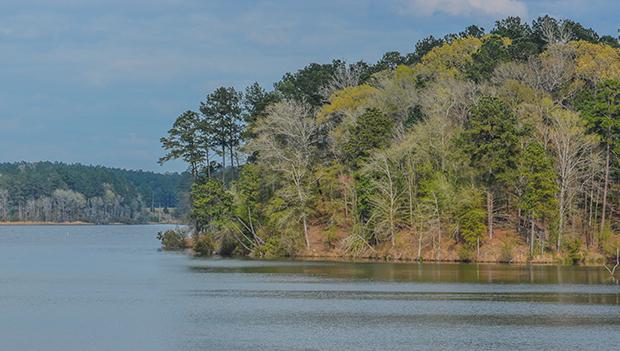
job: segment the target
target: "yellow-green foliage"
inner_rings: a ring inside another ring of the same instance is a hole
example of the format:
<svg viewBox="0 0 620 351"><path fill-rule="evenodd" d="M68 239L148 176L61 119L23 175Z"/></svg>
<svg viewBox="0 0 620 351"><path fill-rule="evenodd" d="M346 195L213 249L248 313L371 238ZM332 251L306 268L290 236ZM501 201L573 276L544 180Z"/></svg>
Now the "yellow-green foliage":
<svg viewBox="0 0 620 351"><path fill-rule="evenodd" d="M526 240L532 236L536 255L557 250L571 262L582 260L582 238L594 238L583 223L619 230L620 222L614 215L609 223L601 223L603 189L609 188L608 204L618 203L617 191L605 181L601 151L606 149L604 140L613 140L610 150L620 150L620 127L608 124L619 119L612 103L604 104L585 93L604 79L620 79L620 50L607 45L578 41L565 43L561 40L548 40L534 30L513 41L496 35L451 37L432 43L413 55L390 54L374 67L337 64L340 69L329 71L330 66L309 66L304 84L290 80L288 89L279 89L282 100L269 106L255 124L246 146L256 165L246 165L234 187L235 197L229 198L226 184L209 183L194 195L194 217L221 231L237 227L217 225L220 218L240 226L230 237L242 237L245 251L264 258L312 253L318 244L351 255L383 255L386 249L391 257L417 250L417 255L441 259L475 260L481 245L498 245L479 252L486 257L500 253L502 262L520 258ZM336 87L347 87L333 92L325 104L323 95L310 106L290 91L303 91L305 95L324 94ZM612 159L610 177L617 182L618 166ZM402 238L416 237L412 247L404 247ZM617 94L616 81L607 85L610 94ZM232 200L234 211L224 210Z"/></svg>
<svg viewBox="0 0 620 351"><path fill-rule="evenodd" d="M439 78L452 77L461 77L465 69L472 61L472 57L479 49L483 43L481 39L472 37L468 37L460 39L454 39L451 43L435 48L423 57L420 64L416 65L416 69L428 75L435 75Z"/></svg>
<svg viewBox="0 0 620 351"><path fill-rule="evenodd" d="M372 97L372 106L378 109L391 117L398 122L405 121L412 107L419 103L418 89L416 88L417 80L417 72L414 68L404 65L400 65L392 71L385 71L380 74L375 76L375 84L377 87L377 92Z"/></svg>
<svg viewBox="0 0 620 351"><path fill-rule="evenodd" d="M323 106L317 114L317 121L322 122L328 118L328 116L334 113L342 113L349 116L358 114L359 113L369 106L371 97L377 93L377 89L367 84L363 84L358 86L345 88L345 89L334 92L329 99L329 103Z"/></svg>
<svg viewBox="0 0 620 351"><path fill-rule="evenodd" d="M576 71L577 75L583 79L595 82L605 79L620 79L620 50L603 44L595 44L584 41L576 41L569 44L575 49Z"/></svg>

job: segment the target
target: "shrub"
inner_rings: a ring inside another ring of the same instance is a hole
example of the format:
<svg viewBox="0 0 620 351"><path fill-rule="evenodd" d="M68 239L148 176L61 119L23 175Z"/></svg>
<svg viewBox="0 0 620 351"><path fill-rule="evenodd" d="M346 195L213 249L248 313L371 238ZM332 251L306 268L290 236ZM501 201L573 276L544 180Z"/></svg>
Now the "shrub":
<svg viewBox="0 0 620 351"><path fill-rule="evenodd" d="M287 249L284 244L278 236L271 236L265 241L266 242L257 249L256 255L260 257L268 258L281 257L285 257L290 256L290 252Z"/></svg>
<svg viewBox="0 0 620 351"><path fill-rule="evenodd" d="M158 232L157 239L161 241L162 247L163 250L167 250L172 251L185 249L185 245L186 233L181 230L178 229L174 230L167 230L163 232Z"/></svg>
<svg viewBox="0 0 620 351"><path fill-rule="evenodd" d="M513 240L508 238L506 240L502 242L501 248L500 251L499 262L504 263L511 263L513 259L513 252L515 244Z"/></svg>
<svg viewBox="0 0 620 351"><path fill-rule="evenodd" d="M458 250L458 252L459 260L465 262L471 262L475 260L476 259L476 255L475 251L471 249L466 245L462 245Z"/></svg>
<svg viewBox="0 0 620 351"><path fill-rule="evenodd" d="M583 255L581 251L581 247L582 243L578 238L574 238L576 239L565 240L564 245L564 252L563 263L566 264L573 265L579 263L583 259Z"/></svg>
<svg viewBox="0 0 620 351"><path fill-rule="evenodd" d="M215 244L212 238L208 235L203 234L201 235L197 235L194 239L192 248L196 256L212 256L215 251Z"/></svg>
<svg viewBox="0 0 620 351"><path fill-rule="evenodd" d="M326 249L331 249L335 248L335 246L338 240L338 236L335 227L332 227L328 229L323 233L323 243Z"/></svg>
<svg viewBox="0 0 620 351"><path fill-rule="evenodd" d="M217 238L218 238L216 248L218 254L225 257L229 257L239 255L239 256L248 254L246 249L235 239L234 234L230 231L224 231L220 232Z"/></svg>

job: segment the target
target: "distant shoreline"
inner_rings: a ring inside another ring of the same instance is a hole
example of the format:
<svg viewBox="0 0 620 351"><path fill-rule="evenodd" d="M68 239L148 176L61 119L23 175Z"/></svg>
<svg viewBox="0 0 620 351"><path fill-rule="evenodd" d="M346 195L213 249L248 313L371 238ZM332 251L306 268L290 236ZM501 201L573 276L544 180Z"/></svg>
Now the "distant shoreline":
<svg viewBox="0 0 620 351"><path fill-rule="evenodd" d="M58 222L36 221L0 221L0 225L73 225L94 225L94 223L84 222L80 221L62 222Z"/></svg>
<svg viewBox="0 0 620 351"><path fill-rule="evenodd" d="M157 222L139 223L134 224L120 223L114 223L100 224L88 222L79 221L63 222L57 222L35 221L0 221L0 226L19 226L42 225L47 225L70 226L75 226L98 225L162 225L166 224L173 225L180 225L180 223L161 223Z"/></svg>

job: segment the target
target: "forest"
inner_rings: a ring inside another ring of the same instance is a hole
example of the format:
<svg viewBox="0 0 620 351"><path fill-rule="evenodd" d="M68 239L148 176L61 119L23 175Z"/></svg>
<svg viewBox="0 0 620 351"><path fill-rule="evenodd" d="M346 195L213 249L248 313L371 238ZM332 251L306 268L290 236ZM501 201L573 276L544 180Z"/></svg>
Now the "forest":
<svg viewBox="0 0 620 351"><path fill-rule="evenodd" d="M223 86L208 94L195 111L182 112L161 142L166 153L159 162L180 158L187 162L193 185L190 196L194 252L203 253L237 254L258 257L303 256L369 258L400 260L593 263L616 258L620 245L619 187L620 117L620 51L617 37L600 34L574 21L543 16L528 24L516 16L498 20L490 31L474 26L442 38L428 37L418 42L411 53L388 52L376 63L334 61L326 64L313 63L293 73L288 73L268 91L256 83L241 91Z"/></svg>
<svg viewBox="0 0 620 351"><path fill-rule="evenodd" d="M84 222L101 224L110 223L136 223L170 221L182 216L188 207L187 200L191 182L188 175L174 173L166 174L73 164L67 164L55 162L20 162L16 163L0 163L0 222Z"/></svg>

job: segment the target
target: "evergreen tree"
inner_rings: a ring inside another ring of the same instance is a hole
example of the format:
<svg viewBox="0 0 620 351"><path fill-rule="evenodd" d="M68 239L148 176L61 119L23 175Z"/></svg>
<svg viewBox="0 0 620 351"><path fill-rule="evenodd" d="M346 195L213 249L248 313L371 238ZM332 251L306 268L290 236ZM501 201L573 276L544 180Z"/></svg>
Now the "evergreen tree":
<svg viewBox="0 0 620 351"><path fill-rule="evenodd" d="M245 141L255 137L253 130L258 119L266 116L268 106L280 101L280 97L277 92L268 92L256 82L246 88L243 98L243 104L245 112L244 116L245 128L242 136Z"/></svg>
<svg viewBox="0 0 620 351"><path fill-rule="evenodd" d="M233 88L220 87L212 93L208 95L205 101L201 103L200 109L210 127L213 142L219 146L219 150L222 162L222 181L226 183L226 157L228 152L230 168L234 167L235 159L239 165L237 150L240 144L241 136L241 132L243 127L241 102L242 100L242 94L238 92Z"/></svg>
<svg viewBox="0 0 620 351"><path fill-rule="evenodd" d="M510 59L510 57L507 48L504 44L501 37L496 36L492 36L484 41L478 52L473 55L473 61L466 69L468 77L477 82L490 79L497 65Z"/></svg>
<svg viewBox="0 0 620 351"><path fill-rule="evenodd" d="M522 61L526 61L531 56L540 52L537 44L532 41L532 28L526 23L522 22L521 18L517 17L509 17L507 18L496 22L495 28L491 32L491 34L511 39L512 43L507 49L510 56L513 60Z"/></svg>
<svg viewBox="0 0 620 351"><path fill-rule="evenodd" d="M551 217L554 212L557 205L557 200L558 186L556 180L557 176L554 170L552 161L541 144L535 141L528 144L519 158L519 162L517 170L518 176L523 185L523 191L519 200L519 207L528 214L530 226L530 254L533 254L535 237L535 231L536 221L542 221ZM541 247L545 246L541 239Z"/></svg>
<svg viewBox="0 0 620 351"><path fill-rule="evenodd" d="M191 174L194 179L197 178L200 167L205 162L205 151L201 142L203 136L201 133L201 123L199 115L195 112L191 111L186 111L177 118L174 123L172 128L168 132L168 136L160 139L164 149L168 151L166 155L159 159L159 163L162 164L170 160L180 158L189 164Z"/></svg>
<svg viewBox="0 0 620 351"><path fill-rule="evenodd" d="M319 107L325 102L325 98L321 95L321 88L328 84L335 72L337 66L341 64L341 61L335 60L331 63L327 64L321 64L313 63L294 73L288 73L278 82L275 85L276 90L286 98L309 104L313 107Z"/></svg>
<svg viewBox="0 0 620 351"><path fill-rule="evenodd" d="M232 199L230 195L226 190L222 182L215 179L210 179L203 183L197 183L192 186L192 210L191 215L195 222L197 232L201 233L208 230L215 230L220 226L225 224L231 217Z"/></svg>
<svg viewBox="0 0 620 351"><path fill-rule="evenodd" d="M359 167L368 157L372 150L386 146L390 141L394 126L394 122L379 110L373 108L368 110L357 118L355 126L351 128L349 140L345 144L343 148L344 158L354 167Z"/></svg>
<svg viewBox="0 0 620 351"><path fill-rule="evenodd" d="M586 92L578 104L589 125L590 130L600 136L605 150L605 173L604 178L603 201L601 213L600 232L602 233L605 229L610 172L612 160L612 153L617 155L620 151L620 81L614 80L605 80L597 85L595 89L591 92Z"/></svg>
<svg viewBox="0 0 620 351"><path fill-rule="evenodd" d="M479 179L487 190L487 226L489 237L493 237L493 193L500 191L501 185L507 185L510 180L510 171L515 168L517 155L519 151L519 139L516 116L506 105L497 98L483 97L473 109L462 136L464 152L470 156L470 165L479 172Z"/></svg>

